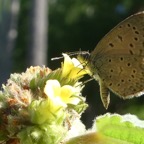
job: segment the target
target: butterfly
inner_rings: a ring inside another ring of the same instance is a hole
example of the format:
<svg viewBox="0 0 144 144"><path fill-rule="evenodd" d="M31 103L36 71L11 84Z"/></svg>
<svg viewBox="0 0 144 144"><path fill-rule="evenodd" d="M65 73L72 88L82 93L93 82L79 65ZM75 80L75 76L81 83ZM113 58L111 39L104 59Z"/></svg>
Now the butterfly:
<svg viewBox="0 0 144 144"><path fill-rule="evenodd" d="M115 27L107 34L100 41L97 45L95 49L85 58L86 64L86 68L90 71L90 75L96 80L97 80L100 86L100 94L102 102L105 108L107 109L109 105L110 101L110 91L114 93L120 97L124 99L128 99L134 97L141 96L144 92L144 12L140 12L138 13L133 15L125 19L125 20L121 22Z"/></svg>

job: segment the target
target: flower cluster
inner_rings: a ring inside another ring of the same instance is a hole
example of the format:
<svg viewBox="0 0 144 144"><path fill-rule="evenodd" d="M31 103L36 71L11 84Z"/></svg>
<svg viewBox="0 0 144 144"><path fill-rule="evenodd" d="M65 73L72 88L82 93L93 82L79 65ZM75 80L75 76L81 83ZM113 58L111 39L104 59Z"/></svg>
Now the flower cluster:
<svg viewBox="0 0 144 144"><path fill-rule="evenodd" d="M86 109L87 105L84 98L81 93L83 86L79 79L83 77L86 73L83 68L79 61L75 58L71 59L67 54L63 54L64 58L64 63L62 63L62 67L56 70L52 71L48 68L44 67L30 67L25 73L19 74L12 74L6 85L3 85L3 89L0 93L0 143L11 144L11 143L18 144L55 144L62 143L67 136L68 136L73 124L79 119L82 112Z"/></svg>

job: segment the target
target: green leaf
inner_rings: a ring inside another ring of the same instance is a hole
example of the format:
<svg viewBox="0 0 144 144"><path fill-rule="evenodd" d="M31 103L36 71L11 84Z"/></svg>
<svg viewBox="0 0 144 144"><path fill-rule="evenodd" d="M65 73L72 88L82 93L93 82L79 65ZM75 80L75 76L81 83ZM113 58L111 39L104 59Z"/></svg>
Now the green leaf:
<svg viewBox="0 0 144 144"><path fill-rule="evenodd" d="M97 131L102 134L108 137L109 137L121 140L132 143L133 144L144 144L144 121L139 120L137 117L129 114L123 116L116 114L110 115L112 114L108 114L110 113L106 114L97 118L96 119L96 123Z"/></svg>

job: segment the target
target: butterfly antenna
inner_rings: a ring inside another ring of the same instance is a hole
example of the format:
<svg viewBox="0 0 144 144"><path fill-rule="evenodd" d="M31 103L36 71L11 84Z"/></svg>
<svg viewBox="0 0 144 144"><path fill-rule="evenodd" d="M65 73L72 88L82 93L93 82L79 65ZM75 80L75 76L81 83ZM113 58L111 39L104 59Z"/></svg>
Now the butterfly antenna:
<svg viewBox="0 0 144 144"><path fill-rule="evenodd" d="M57 57L51 58L52 62L54 60L58 60L63 58L63 56L59 57Z"/></svg>
<svg viewBox="0 0 144 144"><path fill-rule="evenodd" d="M65 53L69 55L71 56L76 55L82 55L89 54L89 51L83 51L79 50L81 51L69 52Z"/></svg>
<svg viewBox="0 0 144 144"><path fill-rule="evenodd" d="M79 50L81 51L70 52L66 52L66 54L70 55L68 56L80 55L84 55L88 54L89 55L90 54L89 51L83 51ZM57 57L51 58L52 62L54 60L58 60L63 58L63 56L59 56L61 57Z"/></svg>

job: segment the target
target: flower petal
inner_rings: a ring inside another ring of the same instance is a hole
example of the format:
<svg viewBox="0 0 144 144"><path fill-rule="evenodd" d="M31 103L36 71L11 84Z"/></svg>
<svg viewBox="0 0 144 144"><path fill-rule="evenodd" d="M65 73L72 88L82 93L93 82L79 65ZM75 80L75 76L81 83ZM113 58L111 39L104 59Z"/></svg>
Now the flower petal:
<svg viewBox="0 0 144 144"><path fill-rule="evenodd" d="M74 67L76 67L82 69L83 69L83 67L81 63L75 58L72 58L72 63L73 61Z"/></svg>
<svg viewBox="0 0 144 144"><path fill-rule="evenodd" d="M61 87L61 99L66 103L68 103L70 98L73 94L74 92L74 88L72 86L68 85L63 85L65 86Z"/></svg>
<svg viewBox="0 0 144 144"><path fill-rule="evenodd" d="M80 99L79 98L74 96L76 93L76 89L74 87L67 85L66 85L62 87L61 90L61 98L65 103L70 104L74 104L75 105L79 103L80 101Z"/></svg>
<svg viewBox="0 0 144 144"><path fill-rule="evenodd" d="M56 96L59 96L60 94L60 87L61 87L59 82L56 80L48 80L46 83L44 90L45 94L50 98L52 99Z"/></svg>
<svg viewBox="0 0 144 144"><path fill-rule="evenodd" d="M80 61L75 58L73 58L71 59L67 54L63 54L64 58L64 62L62 70L62 76L65 77L69 78L70 79L78 79L82 77L84 75L88 73L84 70L83 69L83 65L79 62Z"/></svg>
<svg viewBox="0 0 144 144"><path fill-rule="evenodd" d="M67 54L63 54L64 58L64 62L62 70L62 74L64 77L67 76L70 72L70 71L74 66L74 65L71 59Z"/></svg>

